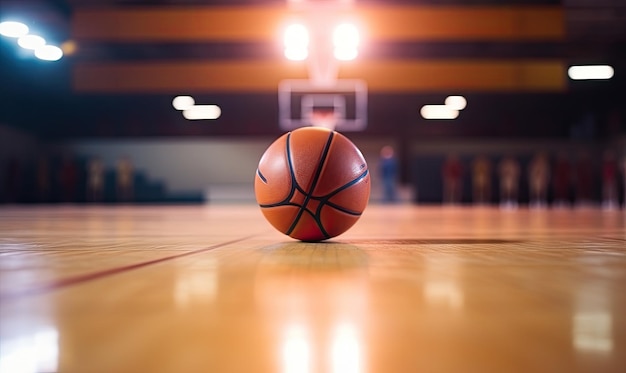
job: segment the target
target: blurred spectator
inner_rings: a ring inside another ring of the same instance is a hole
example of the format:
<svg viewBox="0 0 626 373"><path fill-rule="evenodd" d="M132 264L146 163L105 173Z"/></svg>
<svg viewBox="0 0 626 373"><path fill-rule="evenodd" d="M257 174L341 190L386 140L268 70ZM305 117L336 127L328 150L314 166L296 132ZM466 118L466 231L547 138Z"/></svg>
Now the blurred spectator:
<svg viewBox="0 0 626 373"><path fill-rule="evenodd" d="M583 206L591 204L593 198L592 194L593 184L593 167L590 155L587 151L582 151L578 157L576 165L576 180L575 184L576 194L576 202L579 206Z"/></svg>
<svg viewBox="0 0 626 373"><path fill-rule="evenodd" d="M613 209L618 207L617 191L618 169L617 160L614 151L608 150L604 152L602 168L602 179L603 201L603 208L608 209Z"/></svg>
<svg viewBox="0 0 626 373"><path fill-rule="evenodd" d="M59 175L59 181L62 199L61 197L61 202L75 202L76 198L77 185L78 181L78 171L76 166L74 162L70 156L65 156L62 162Z"/></svg>
<svg viewBox="0 0 626 373"><path fill-rule="evenodd" d="M47 202L50 200L51 192L51 177L49 163L48 158L43 155L38 158L36 173L36 180L37 196L38 202Z"/></svg>
<svg viewBox="0 0 626 373"><path fill-rule="evenodd" d="M531 207L545 207L547 203L547 192L549 179L550 167L547 155L543 153L537 153L533 158L528 168L529 192Z"/></svg>
<svg viewBox="0 0 626 373"><path fill-rule="evenodd" d="M511 156L507 156L499 163L500 185L500 205L504 208L517 208L518 204L518 193L520 173L520 167L518 161Z"/></svg>
<svg viewBox="0 0 626 373"><path fill-rule="evenodd" d="M397 182L398 164L395 156L393 147L389 146L384 146L380 152L380 162L379 164L381 177L382 177L384 192L384 202L391 203L395 202L397 199Z"/></svg>
<svg viewBox="0 0 626 373"><path fill-rule="evenodd" d="M491 183L491 164L488 158L484 155L480 155L475 158L472 165L473 196L474 204L485 204L490 201Z"/></svg>
<svg viewBox="0 0 626 373"><path fill-rule="evenodd" d="M569 196L569 191L571 179L571 172L570 163L565 153L560 152L557 157L554 168L553 186L554 190L555 204L557 206L565 206L568 204Z"/></svg>
<svg viewBox="0 0 626 373"><path fill-rule="evenodd" d="M102 201L104 189L104 167L102 161L97 157L91 159L88 164L87 175L87 197L88 201L98 202Z"/></svg>
<svg viewBox="0 0 626 373"><path fill-rule="evenodd" d="M450 154L444 163L442 171L444 190L444 203L452 204L459 203L461 199L461 185L463 169L462 170L462 165L457 155L453 154Z"/></svg>
<svg viewBox="0 0 626 373"><path fill-rule="evenodd" d="M132 163L129 158L125 156L119 159L117 165L117 197L118 201L124 202L128 202L133 199L134 185L133 180L134 176L134 172Z"/></svg>

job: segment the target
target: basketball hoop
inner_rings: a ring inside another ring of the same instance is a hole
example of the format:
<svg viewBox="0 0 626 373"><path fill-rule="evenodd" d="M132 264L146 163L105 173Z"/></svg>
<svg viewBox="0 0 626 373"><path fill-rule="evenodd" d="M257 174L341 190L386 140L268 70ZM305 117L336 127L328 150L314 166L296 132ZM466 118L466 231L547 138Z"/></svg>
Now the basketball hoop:
<svg viewBox="0 0 626 373"><path fill-rule="evenodd" d="M319 127L326 128L331 130L335 130L336 125L339 118L337 114L334 110L313 110L310 117L311 125L315 127Z"/></svg>
<svg viewBox="0 0 626 373"><path fill-rule="evenodd" d="M305 126L318 126L338 130L342 132L351 131L361 131L366 128L367 118L367 86L364 81L355 79L338 79L332 87L324 88L313 84L310 80L286 79L280 82L278 91L279 107L279 124L282 129L288 131Z"/></svg>
<svg viewBox="0 0 626 373"><path fill-rule="evenodd" d="M361 79L338 79L340 62L351 60L357 57L359 41L358 30L350 15L355 0L287 0L290 9L296 16L293 23L284 29L285 57L292 61L301 61L307 65L308 79L286 79L280 82L278 89L279 99L279 124L282 129L289 130L305 126L312 126L344 131L361 131L366 127L367 109L367 84Z"/></svg>

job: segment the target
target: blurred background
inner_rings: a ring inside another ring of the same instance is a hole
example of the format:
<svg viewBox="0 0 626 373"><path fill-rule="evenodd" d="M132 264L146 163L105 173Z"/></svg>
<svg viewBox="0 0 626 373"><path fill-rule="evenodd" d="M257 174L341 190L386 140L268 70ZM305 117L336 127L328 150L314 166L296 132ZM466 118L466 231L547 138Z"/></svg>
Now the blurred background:
<svg viewBox="0 0 626 373"><path fill-rule="evenodd" d="M510 208L528 204L535 207L580 205L618 208L624 205L626 162L626 2L619 0L378 0L336 1L312 0L0 0L0 203L209 203L254 201L252 183L258 160L267 146L284 132L278 85L286 79L311 79L311 59L335 61L329 67L339 79L364 81L366 103L353 103L353 94L328 86L324 92L345 96L349 113L362 107L364 115L358 127L337 127L363 151L373 176L372 201L401 203L498 204ZM358 47L346 55L299 56L287 52L287 28L295 22L305 26L309 40L296 39L295 46L320 45L329 22L349 23L358 33ZM313 22L304 3L313 3L319 13ZM298 108L301 102L292 98L286 105Z"/></svg>

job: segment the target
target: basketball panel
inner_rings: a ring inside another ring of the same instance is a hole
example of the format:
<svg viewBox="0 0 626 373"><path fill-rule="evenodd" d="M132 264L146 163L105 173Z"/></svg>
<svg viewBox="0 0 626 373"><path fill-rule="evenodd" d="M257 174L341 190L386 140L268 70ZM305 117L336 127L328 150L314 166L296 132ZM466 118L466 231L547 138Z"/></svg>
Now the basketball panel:
<svg viewBox="0 0 626 373"><path fill-rule="evenodd" d="M328 206L323 206L320 216L320 220L326 232L332 237L338 236L346 231L355 224L358 220L360 216L351 215L334 209Z"/></svg>
<svg viewBox="0 0 626 373"><path fill-rule="evenodd" d="M344 136L336 132L328 153L328 159L323 168L320 181L313 192L313 196L324 196L329 194L359 177L367 168L366 162L362 154L354 144Z"/></svg>
<svg viewBox="0 0 626 373"><path fill-rule="evenodd" d="M258 203L262 205L267 204L273 204L283 201L288 197L292 187L292 181L287 158L286 143L287 136L284 135L271 144L262 157L259 164L255 178L255 193Z"/></svg>
<svg viewBox="0 0 626 373"><path fill-rule="evenodd" d="M296 226L289 236L304 241L318 241L323 240L327 238L321 230L318 225L315 219L307 212L303 212Z"/></svg>
<svg viewBox="0 0 626 373"><path fill-rule="evenodd" d="M300 208L296 206L288 205L281 205L283 206L278 206L266 208L261 208L261 210L266 219L278 230L283 233L286 233L291 226L297 215Z"/></svg>
<svg viewBox="0 0 626 373"><path fill-rule="evenodd" d="M292 132L290 138L290 149L291 157L295 178L298 184L305 192L309 192L316 172L320 164L325 147L331 135L332 131L321 128L306 127Z"/></svg>
<svg viewBox="0 0 626 373"><path fill-rule="evenodd" d="M344 209L358 213L362 213L366 207L368 203L371 187L369 174L368 174L356 183L332 196L332 197L327 201Z"/></svg>

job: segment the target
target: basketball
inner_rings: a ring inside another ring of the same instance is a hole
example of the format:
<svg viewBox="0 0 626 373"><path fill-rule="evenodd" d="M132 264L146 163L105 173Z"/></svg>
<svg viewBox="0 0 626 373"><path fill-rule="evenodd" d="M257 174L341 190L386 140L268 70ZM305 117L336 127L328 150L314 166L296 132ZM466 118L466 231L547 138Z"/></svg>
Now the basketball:
<svg viewBox="0 0 626 373"><path fill-rule="evenodd" d="M370 192L370 175L365 159L358 148L343 135L330 129L315 127L304 127L285 134L272 143L261 157L255 178L255 195L262 212L271 225L281 232L293 238L305 241L320 241L340 235L356 223L367 205Z"/></svg>

